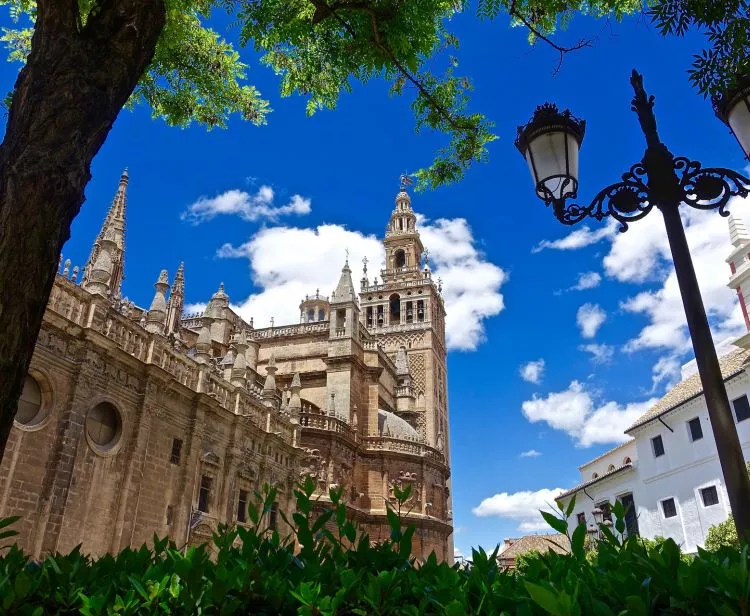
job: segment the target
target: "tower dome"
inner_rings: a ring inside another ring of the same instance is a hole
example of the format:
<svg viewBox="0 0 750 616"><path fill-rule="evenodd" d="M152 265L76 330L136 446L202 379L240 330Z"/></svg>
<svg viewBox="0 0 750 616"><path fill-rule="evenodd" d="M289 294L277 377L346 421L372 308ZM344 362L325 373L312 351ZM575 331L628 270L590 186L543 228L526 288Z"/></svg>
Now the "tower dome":
<svg viewBox="0 0 750 616"><path fill-rule="evenodd" d="M330 308L329 297L321 295L318 288L314 295L306 295L300 304L300 323L311 323L325 321L329 319Z"/></svg>

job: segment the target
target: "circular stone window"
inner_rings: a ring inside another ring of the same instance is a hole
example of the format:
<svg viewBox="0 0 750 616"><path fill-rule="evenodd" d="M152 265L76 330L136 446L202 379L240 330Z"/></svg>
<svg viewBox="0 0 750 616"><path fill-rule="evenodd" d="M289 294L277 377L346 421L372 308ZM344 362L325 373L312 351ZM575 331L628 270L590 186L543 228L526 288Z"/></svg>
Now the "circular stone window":
<svg viewBox="0 0 750 616"><path fill-rule="evenodd" d="M107 402L102 402L94 407L89 413L86 419L86 433L89 440L96 449L106 452L111 450L118 442L121 434L121 421L119 413L113 405Z"/></svg>
<svg viewBox="0 0 750 616"><path fill-rule="evenodd" d="M27 427L39 426L47 416L47 407L44 403L41 387L35 378L31 375L27 375L17 409L15 421L22 426Z"/></svg>

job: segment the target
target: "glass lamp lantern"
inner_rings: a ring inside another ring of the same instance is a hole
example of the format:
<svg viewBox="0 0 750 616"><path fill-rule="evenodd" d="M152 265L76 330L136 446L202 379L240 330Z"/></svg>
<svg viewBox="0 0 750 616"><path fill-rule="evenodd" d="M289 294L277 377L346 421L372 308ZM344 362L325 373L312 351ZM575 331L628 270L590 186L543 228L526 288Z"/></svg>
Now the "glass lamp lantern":
<svg viewBox="0 0 750 616"><path fill-rule="evenodd" d="M592 512L594 518L597 525L601 524L603 520L603 512L599 507L595 507Z"/></svg>
<svg viewBox="0 0 750 616"><path fill-rule="evenodd" d="M750 160L750 76L739 79L736 86L726 91L723 95L714 97L712 101L716 115L728 126L740 145L747 160Z"/></svg>
<svg viewBox="0 0 750 616"><path fill-rule="evenodd" d="M533 179L537 195L547 204L577 196L578 180L578 158L585 131L585 121L575 118L569 110L560 112L555 104L547 103L538 107L531 119L526 125L519 127L515 145L527 162Z"/></svg>

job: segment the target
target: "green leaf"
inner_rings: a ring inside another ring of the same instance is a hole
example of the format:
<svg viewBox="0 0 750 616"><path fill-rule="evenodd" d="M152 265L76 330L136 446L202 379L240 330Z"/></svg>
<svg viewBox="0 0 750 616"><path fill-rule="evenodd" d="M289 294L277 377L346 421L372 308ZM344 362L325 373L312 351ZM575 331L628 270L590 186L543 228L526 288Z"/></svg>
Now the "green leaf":
<svg viewBox="0 0 750 616"><path fill-rule="evenodd" d="M525 580L524 585L532 600L543 609L547 612L556 616L562 616L559 606L556 594L546 588Z"/></svg>
<svg viewBox="0 0 750 616"><path fill-rule="evenodd" d="M568 527L567 520L558 518L551 513L540 510L541 515L550 527L551 527L559 533L563 534L567 533Z"/></svg>
<svg viewBox="0 0 750 616"><path fill-rule="evenodd" d="M576 501L576 495L574 494L569 503L566 510L565 511L565 517L568 518L571 516L574 510Z"/></svg>
<svg viewBox="0 0 750 616"><path fill-rule="evenodd" d="M571 550L575 557L582 561L585 557L585 544L587 536L587 529L585 523L580 523L575 529L572 535L571 542Z"/></svg>

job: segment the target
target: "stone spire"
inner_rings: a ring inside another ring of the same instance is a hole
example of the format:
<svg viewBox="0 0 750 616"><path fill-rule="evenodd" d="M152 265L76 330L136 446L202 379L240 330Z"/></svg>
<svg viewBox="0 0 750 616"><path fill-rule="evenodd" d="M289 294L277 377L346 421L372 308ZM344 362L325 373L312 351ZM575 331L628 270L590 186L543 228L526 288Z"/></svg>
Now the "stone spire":
<svg viewBox="0 0 750 616"><path fill-rule="evenodd" d="M351 275L351 270L347 259L344 266L337 286L332 298L332 303L340 303L344 302L355 301L356 296Z"/></svg>
<svg viewBox="0 0 750 616"><path fill-rule="evenodd" d="M264 405L270 407L279 408L280 398L276 386L275 376L277 369L274 355L271 356L266 367L266 377L262 394L262 400Z"/></svg>
<svg viewBox="0 0 750 616"><path fill-rule="evenodd" d="M127 199L127 190L129 178L127 168L122 173L116 193L107 215L93 246L88 260L84 269L85 273L82 283L84 288L88 288L106 236L115 244L109 248L109 258L112 262L109 286L112 295L114 296L121 292L121 287L124 276L124 256L125 222Z"/></svg>
<svg viewBox="0 0 750 616"><path fill-rule="evenodd" d="M231 383L236 386L243 387L246 385L246 373L247 363L245 354L248 347L247 335L244 329L240 333L235 345L236 349L236 356L231 373Z"/></svg>
<svg viewBox="0 0 750 616"><path fill-rule="evenodd" d="M743 220L733 214L730 214L728 221L730 241L735 248L737 248L750 242L750 236Z"/></svg>
<svg viewBox="0 0 750 616"><path fill-rule="evenodd" d="M115 232L112 228L108 228L99 243L96 259L88 270L88 279L84 286L89 292L103 296L108 298L112 293L112 286L115 256L117 252L117 245L115 239Z"/></svg>
<svg viewBox="0 0 750 616"><path fill-rule="evenodd" d="M170 292L167 312L166 329L166 334L176 333L180 329L182 313L184 306L184 262L181 262L176 273Z"/></svg>
<svg viewBox="0 0 750 616"><path fill-rule="evenodd" d="M196 354L195 358L197 362L206 364L210 362L212 345L211 342L211 335L210 330L212 319L204 313L201 322L201 326L196 344Z"/></svg>
<svg viewBox="0 0 750 616"><path fill-rule="evenodd" d="M156 291L149 309L147 317L146 328L148 332L163 334L165 326L167 314L167 308L166 293L169 287L167 270L162 270L158 279L155 285Z"/></svg>
<svg viewBox="0 0 750 616"><path fill-rule="evenodd" d="M295 372L291 384L291 396L289 402L289 412L293 422L298 424L302 406L301 403L300 392L302 387L300 377L298 372Z"/></svg>

